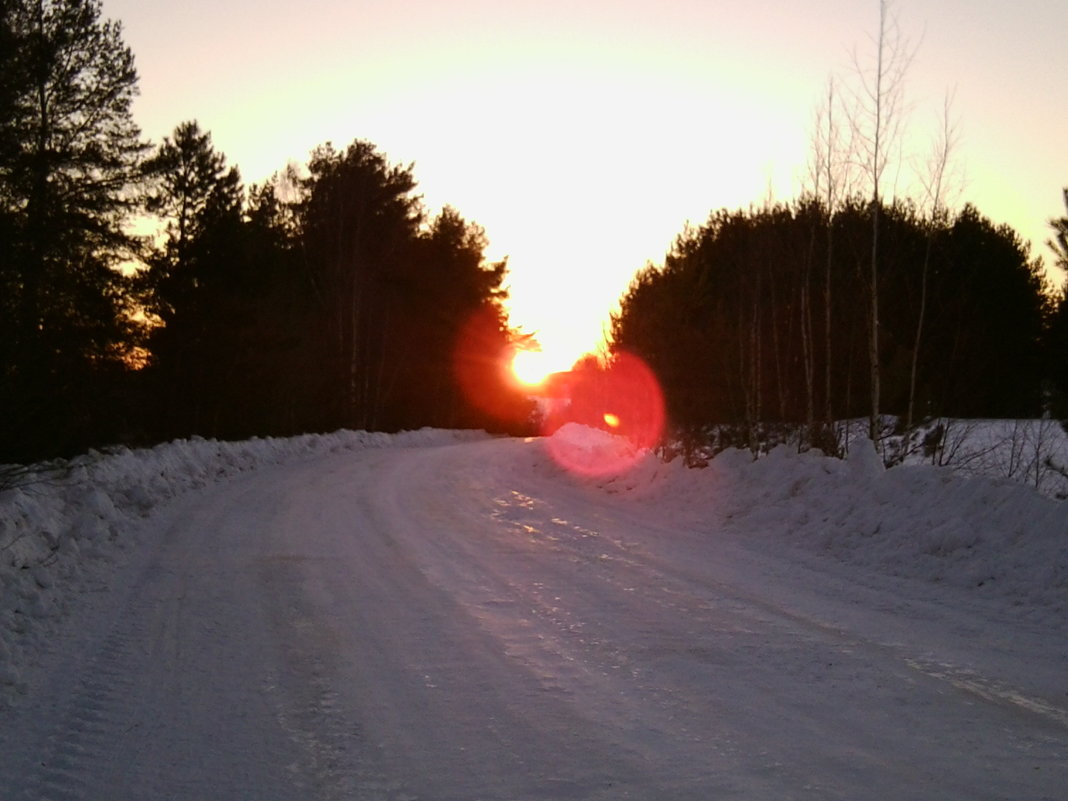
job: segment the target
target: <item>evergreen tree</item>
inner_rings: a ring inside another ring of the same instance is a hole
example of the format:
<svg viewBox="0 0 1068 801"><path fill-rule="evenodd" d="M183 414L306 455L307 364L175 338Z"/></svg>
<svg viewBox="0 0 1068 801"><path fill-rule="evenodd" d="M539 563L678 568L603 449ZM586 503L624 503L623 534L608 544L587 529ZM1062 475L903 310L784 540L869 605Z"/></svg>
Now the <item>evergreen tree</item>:
<svg viewBox="0 0 1068 801"><path fill-rule="evenodd" d="M512 430L528 418L531 404L514 388L509 389L505 377L512 337L503 308L505 264L484 264L485 232L448 207L427 223L410 167L391 166L372 144L358 140L341 153L328 144L313 152L299 210L300 247L315 294L316 312L305 327L317 340L318 353L306 385L314 387L330 426L374 430L393 430L431 425Z"/></svg>
<svg viewBox="0 0 1068 801"><path fill-rule="evenodd" d="M244 250L243 193L238 169L227 166L225 156L215 150L209 133L202 131L196 122L184 122L163 142L146 166L156 181L146 205L166 222L166 236L161 248L148 257L149 268L142 277L145 308L160 321L150 337L151 367L156 383L163 435L167 437L192 434L221 435L220 421L235 356L233 331L238 322L235 305L244 290Z"/></svg>
<svg viewBox="0 0 1068 801"><path fill-rule="evenodd" d="M386 398L387 355L386 340L389 284L397 280L400 265L407 260L423 219L421 204L413 192L416 184L410 168L392 166L370 142L356 141L340 153L327 143L313 151L300 214L303 249L321 314L316 327L325 333L323 358L318 366L334 426L373 430L379 428Z"/></svg>
<svg viewBox="0 0 1068 801"><path fill-rule="evenodd" d="M836 420L861 417L869 410L870 361L867 342L869 281L858 265L867 266L871 243L870 200L856 198L842 202L826 224L817 221L829 212L814 200L742 212L717 212L699 229L686 228L661 267L649 267L636 276L613 319L613 347L638 354L653 368L663 385L670 419L686 435L719 423L736 427L736 444L756 445L760 425L810 423L814 408L831 407ZM1039 413L1043 372L1041 342L1046 301L1038 266L1011 228L995 225L968 206L953 220L943 213L925 221L913 205L901 202L880 209L880 355L883 409L889 414L906 415L913 402L923 415L1026 417ZM821 297L823 280L834 282L834 303L827 318L837 343L829 369L818 361L828 351L805 346L825 339L820 315L809 315L805 296ZM923 293L934 312L925 322L923 350L915 350L916 306ZM834 394L824 402L812 377L830 370ZM825 279L811 264L831 265ZM833 254L828 258L831 237L812 234L833 230Z"/></svg>
<svg viewBox="0 0 1068 801"><path fill-rule="evenodd" d="M202 131L196 121L179 124L171 137L166 138L146 165L147 171L156 177L156 186L148 200L148 210L159 214L166 222L167 240L163 259L153 263L156 284L174 284L170 291L181 294L183 285L195 284L200 278L200 263L212 253L208 248L212 234L221 227L232 226L240 221L243 201L240 174L236 167L227 167L225 156L214 149L210 133ZM168 290L160 289L165 296Z"/></svg>
<svg viewBox="0 0 1068 801"><path fill-rule="evenodd" d="M1065 273L1064 283L1052 307L1046 337L1045 363L1050 386L1054 413L1068 424L1068 215L1048 221L1054 235L1047 243L1054 253L1056 266ZM1068 210L1068 188L1064 188L1063 193L1065 205Z"/></svg>
<svg viewBox="0 0 1068 801"><path fill-rule="evenodd" d="M1068 274L1068 214L1066 216L1049 220L1049 224L1053 232L1052 238L1046 243L1054 253L1056 265ZM1062 190L1065 205L1068 209L1068 186Z"/></svg>
<svg viewBox="0 0 1068 801"><path fill-rule="evenodd" d="M506 262L486 264L483 257L488 242L482 227L465 221L455 209L446 206L417 240L406 286L399 300L407 310L403 318L404 331L396 338L407 343L405 354L398 354L398 363L411 365L406 393L409 405L419 407L423 424L452 428L479 427L510 431L530 416L530 405L502 379L502 369L507 363L513 335L507 325L504 309Z"/></svg>
<svg viewBox="0 0 1068 801"><path fill-rule="evenodd" d="M1047 373L1052 396L1052 413L1068 425L1068 279L1055 299L1046 336L1046 349L1045 356Z"/></svg>
<svg viewBox="0 0 1068 801"><path fill-rule="evenodd" d="M1046 298L1038 260L1030 258L1028 248L1010 227L995 224L969 205L959 213L947 234L942 271L947 274L935 299L941 317L931 339L939 373L931 379L937 388L938 406L952 416L1021 418L1036 417L1041 413L1041 388L1043 368L1041 346Z"/></svg>
<svg viewBox="0 0 1068 801"><path fill-rule="evenodd" d="M5 422L0 458L26 458L74 450L113 434L100 416L114 407L107 391L119 376L133 336L126 281L114 267L129 255L131 242L123 226L135 200L129 190L139 177L138 164L144 148L130 112L138 81L131 52L123 43L119 24L101 20L99 0L6 0L0 4L0 182L0 413Z"/></svg>
<svg viewBox="0 0 1068 801"><path fill-rule="evenodd" d="M244 227L241 289L232 300L230 317L234 360L234 379L229 382L227 436L244 437L254 434L280 436L329 429L318 391L319 383L314 366L321 355L322 334L312 328L317 309L300 248L300 241L293 208L278 196L293 176L283 174L249 190Z"/></svg>

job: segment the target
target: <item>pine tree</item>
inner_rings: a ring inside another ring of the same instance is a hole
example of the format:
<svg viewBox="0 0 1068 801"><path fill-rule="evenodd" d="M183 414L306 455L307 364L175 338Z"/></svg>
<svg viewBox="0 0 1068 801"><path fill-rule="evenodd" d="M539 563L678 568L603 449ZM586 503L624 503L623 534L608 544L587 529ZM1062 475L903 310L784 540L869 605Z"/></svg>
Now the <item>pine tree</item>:
<svg viewBox="0 0 1068 801"><path fill-rule="evenodd" d="M227 376L234 360L235 301L243 291L244 246L243 195L239 170L227 166L225 156L214 149L210 133L202 131L195 121L181 123L145 164L155 183L146 206L166 223L166 236L162 246L148 257L149 268L142 278L145 307L161 324L152 331L150 346L164 436L219 435L218 420Z"/></svg>
<svg viewBox="0 0 1068 801"><path fill-rule="evenodd" d="M503 310L505 263L484 264L485 232L447 206L434 220L426 221L411 167L392 166L372 144L358 140L341 152L327 144L313 151L299 206L299 238L315 297L315 311L304 328L318 338L318 358L309 360L307 385L318 384L327 426L374 430L392 430L428 425L512 430L526 422L530 403L505 381L504 370L513 340Z"/></svg>
<svg viewBox="0 0 1068 801"><path fill-rule="evenodd" d="M451 428L472 427L515 430L515 424L530 417L529 404L502 384L501 367L513 339L501 304L507 292L503 287L507 262L485 264L486 233L479 225L466 222L455 209L446 206L417 240L403 292L397 299L403 310L402 322L390 339L404 344L405 352L396 354L395 361L415 367L406 371L408 405L418 410L422 423Z"/></svg>
<svg viewBox="0 0 1068 801"><path fill-rule="evenodd" d="M131 115L131 104L138 87L132 52L123 44L120 24L101 20L99 0L7 0L0 5L0 199L0 318L0 409L8 435L0 445L0 458L25 458L81 448L89 441L106 435L89 400L101 394L101 375L120 371L133 335L126 282L114 267L129 255L131 242L123 227L135 201L130 189L137 182L144 145Z"/></svg>
<svg viewBox="0 0 1068 801"><path fill-rule="evenodd" d="M1065 280L1058 296L1054 302L1046 332L1046 352L1045 356L1046 368L1053 394L1054 413L1068 424L1068 214L1059 218L1050 219L1049 224L1054 235L1046 242L1054 254L1056 266L1065 274ZM1068 188L1064 188L1063 196L1066 209L1068 209Z"/></svg>
<svg viewBox="0 0 1068 801"><path fill-rule="evenodd" d="M321 369L330 379L336 404L334 425L367 430L380 428L385 397L386 347L384 336L388 325L386 296L417 235L424 215L418 198L412 194L416 184L410 167L391 166L371 142L357 140L341 153L328 144L314 150L309 166L310 175L304 183L305 197L300 211L304 252L321 311L321 324L329 338Z"/></svg>

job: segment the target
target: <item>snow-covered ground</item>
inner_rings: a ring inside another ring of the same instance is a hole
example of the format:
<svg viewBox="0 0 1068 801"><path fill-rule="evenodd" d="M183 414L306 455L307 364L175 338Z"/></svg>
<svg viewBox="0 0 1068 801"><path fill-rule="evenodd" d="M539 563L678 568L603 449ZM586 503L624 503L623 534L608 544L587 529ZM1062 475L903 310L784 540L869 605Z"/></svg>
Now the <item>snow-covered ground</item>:
<svg viewBox="0 0 1068 801"><path fill-rule="evenodd" d="M1068 778L1068 509L1045 454L1063 466L1068 448L1060 428L1001 423L967 429L973 445L942 456L958 470L910 462L887 471L869 444L855 444L845 461L779 448L761 459L729 450L698 470L645 457L623 473L567 472L553 459L566 449L572 467L627 447L616 438L571 424L547 440L497 439L470 433L423 431L391 436L352 433L236 443L193 441L91 456L13 477L0 493L0 797L7 799L654 799L1064 799Z"/></svg>

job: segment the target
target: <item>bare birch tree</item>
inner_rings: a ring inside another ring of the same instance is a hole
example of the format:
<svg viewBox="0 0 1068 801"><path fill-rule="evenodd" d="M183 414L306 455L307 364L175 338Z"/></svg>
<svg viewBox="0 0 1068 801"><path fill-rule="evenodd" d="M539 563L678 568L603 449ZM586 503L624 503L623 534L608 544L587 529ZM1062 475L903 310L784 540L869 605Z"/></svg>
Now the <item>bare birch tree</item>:
<svg viewBox="0 0 1068 801"><path fill-rule="evenodd" d="M833 292L834 236L835 217L842 201L849 191L852 161L841 126L841 97L834 76L827 80L826 94L815 113L809 176L814 197L826 216L826 236L823 283L823 423L828 433L835 423L832 401L833 328L832 323ZM806 359L806 379L810 395L814 395L814 364L815 344L812 340L813 321L811 308L812 303L806 278L806 293L802 300L806 325ZM809 441L815 441L814 407L808 414ZM826 437L821 437L823 447L827 447Z"/></svg>
<svg viewBox="0 0 1068 801"><path fill-rule="evenodd" d="M880 318L879 313L879 238L883 185L883 179L896 145L900 143L904 119L904 80L915 51L903 35L889 0L880 0L878 32L871 42L874 46L873 64L866 66L855 52L854 67L859 83L855 90L849 116L852 144L850 151L857 160L857 166L864 180L869 198L872 229L870 259L867 278L869 289L868 349L870 378L870 403L869 436L874 442L879 438L880 424L881 371L879 349Z"/></svg>
<svg viewBox="0 0 1068 801"><path fill-rule="evenodd" d="M934 140L925 170L919 177L924 190L926 238L924 258L921 270L920 300L911 358L910 375L905 431L911 432L914 424L915 402L919 356L924 330L928 293L930 264L935 236L947 219L947 197L954 187L959 185L951 174L950 159L959 139L956 123L952 119L953 93L947 93L944 99L940 131Z"/></svg>

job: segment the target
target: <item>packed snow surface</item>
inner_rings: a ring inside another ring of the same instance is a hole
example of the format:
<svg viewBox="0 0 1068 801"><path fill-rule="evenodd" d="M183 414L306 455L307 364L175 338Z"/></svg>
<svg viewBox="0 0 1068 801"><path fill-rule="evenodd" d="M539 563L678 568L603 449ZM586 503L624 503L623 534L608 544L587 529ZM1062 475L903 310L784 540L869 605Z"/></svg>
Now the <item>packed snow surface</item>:
<svg viewBox="0 0 1068 801"><path fill-rule="evenodd" d="M855 443L845 461L778 448L760 459L729 450L700 470L646 456L624 472L593 477L563 469L554 456L573 466L628 447L609 435L569 424L548 439L517 440L430 430L390 436L355 433L230 443L197 440L89 456L12 475L0 495L0 797L6 799L373 799L437 801L556 799L1065 799L1068 774L1068 506L1031 486L1006 478L912 463L886 469L869 443Z"/></svg>

